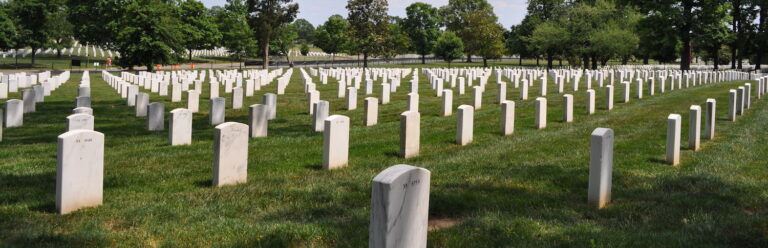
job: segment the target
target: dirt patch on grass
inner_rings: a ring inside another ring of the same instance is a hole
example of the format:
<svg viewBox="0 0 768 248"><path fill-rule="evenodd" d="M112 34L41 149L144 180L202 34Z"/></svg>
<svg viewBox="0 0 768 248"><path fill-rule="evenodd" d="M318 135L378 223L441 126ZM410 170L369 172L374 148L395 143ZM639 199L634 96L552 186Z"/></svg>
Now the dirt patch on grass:
<svg viewBox="0 0 768 248"><path fill-rule="evenodd" d="M433 231L452 227L457 225L463 222L459 219L447 218L440 218L438 219L430 219L428 222L428 229L429 231Z"/></svg>

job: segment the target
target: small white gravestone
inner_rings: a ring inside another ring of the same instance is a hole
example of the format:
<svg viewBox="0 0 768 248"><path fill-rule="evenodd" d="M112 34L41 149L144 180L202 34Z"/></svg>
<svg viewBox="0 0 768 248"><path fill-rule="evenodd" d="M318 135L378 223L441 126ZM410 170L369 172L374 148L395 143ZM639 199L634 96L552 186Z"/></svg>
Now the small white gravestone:
<svg viewBox="0 0 768 248"><path fill-rule="evenodd" d="M535 128L538 129L542 129L546 128L547 118L547 99L542 97L539 97L534 100L536 101L535 108Z"/></svg>
<svg viewBox="0 0 768 248"><path fill-rule="evenodd" d="M614 103L614 88L612 85L608 85L607 87L606 85L606 99L605 97L606 110L610 111L611 110L613 109Z"/></svg>
<svg viewBox="0 0 768 248"><path fill-rule="evenodd" d="M325 120L324 134L323 165L323 169L334 169L344 167L348 165L349 141L350 121L349 117L338 115L332 115Z"/></svg>
<svg viewBox="0 0 768 248"><path fill-rule="evenodd" d="M194 90L191 90L187 92L188 99L187 108L191 113L195 113L199 112L199 97L200 93L198 91Z"/></svg>
<svg viewBox="0 0 768 248"><path fill-rule="evenodd" d="M443 100L443 106L442 110L443 110L442 116L448 116L452 115L453 103L453 91L451 90L445 89L447 90L443 90L442 96Z"/></svg>
<svg viewBox="0 0 768 248"><path fill-rule="evenodd" d="M482 95L483 91L481 86L474 86L473 89L473 107L477 110L479 110L482 106Z"/></svg>
<svg viewBox="0 0 768 248"><path fill-rule="evenodd" d="M590 89L586 91L587 97L587 103L586 108L588 116L589 115L591 115L595 113L595 91L592 89Z"/></svg>
<svg viewBox="0 0 768 248"><path fill-rule="evenodd" d="M680 146L681 124L681 116L677 114L670 114L668 117L667 142L666 153L666 160L668 164L675 166L679 164L680 160Z"/></svg>
<svg viewBox="0 0 768 248"><path fill-rule="evenodd" d="M89 130L94 131L94 118L92 115L84 113L79 113L77 114L72 114L67 117L67 131L80 130Z"/></svg>
<svg viewBox="0 0 768 248"><path fill-rule="evenodd" d="M623 96L622 103L628 103L630 100L631 89L630 84L629 82L622 82L623 90Z"/></svg>
<svg viewBox="0 0 768 248"><path fill-rule="evenodd" d="M76 102L76 107L91 107L91 98L89 97L77 97Z"/></svg>
<svg viewBox="0 0 768 248"><path fill-rule="evenodd" d="M209 117L209 121L211 125L218 125L225 122L225 110L226 98L216 97L211 99Z"/></svg>
<svg viewBox="0 0 768 248"><path fill-rule="evenodd" d="M0 83L0 99L7 99L8 97L8 84L6 83Z"/></svg>
<svg viewBox="0 0 768 248"><path fill-rule="evenodd" d="M187 109L182 108L178 108L170 111L171 116L169 120L169 138L171 146L188 145L192 143L192 129L193 113Z"/></svg>
<svg viewBox="0 0 768 248"><path fill-rule="evenodd" d="M248 152L248 126L242 123L228 122L219 125L215 127L214 153L213 170L213 186L218 187L226 185L232 185L246 182L247 178Z"/></svg>
<svg viewBox="0 0 768 248"><path fill-rule="evenodd" d="M473 138L473 134L474 110L472 106L466 105L462 105L458 107L457 124L456 143L462 146L464 146L472 142Z"/></svg>
<svg viewBox="0 0 768 248"><path fill-rule="evenodd" d="M515 101L505 101L501 103L501 117L500 121L501 131L501 135L509 135L513 134L514 130L515 114Z"/></svg>
<svg viewBox="0 0 768 248"><path fill-rule="evenodd" d="M588 203L599 209L605 207L611 200L612 173L613 161L614 134L612 129L604 128L598 128L593 131L591 138L589 177L588 192Z"/></svg>
<svg viewBox="0 0 768 248"><path fill-rule="evenodd" d="M745 92L745 88L742 86L741 86L737 88L736 108L736 114L739 115L743 115L744 111L744 105L745 99L744 101Z"/></svg>
<svg viewBox="0 0 768 248"><path fill-rule="evenodd" d="M23 109L23 113L28 113L35 112L36 110L35 91L32 89L26 89L22 91Z"/></svg>
<svg viewBox="0 0 768 248"><path fill-rule="evenodd" d="M408 93L408 107L409 105L408 111L420 112L419 111L419 95L418 93L410 92L412 93Z"/></svg>
<svg viewBox="0 0 768 248"><path fill-rule="evenodd" d="M91 95L90 91L90 87L85 86L82 86L78 87L78 97L90 97Z"/></svg>
<svg viewBox="0 0 768 248"><path fill-rule="evenodd" d="M104 148L104 135L98 132L89 130L73 130L58 136L57 170L56 191L56 209L59 214L66 214L82 208L101 205L103 200Z"/></svg>
<svg viewBox="0 0 768 248"><path fill-rule="evenodd" d="M348 87L347 90L347 110L355 110L357 107L357 89L354 87Z"/></svg>
<svg viewBox="0 0 768 248"><path fill-rule="evenodd" d="M243 105L243 89L239 87L237 87L233 89L232 94L232 109L241 109Z"/></svg>
<svg viewBox="0 0 768 248"><path fill-rule="evenodd" d="M563 122L568 123L573 122L573 95L569 94L565 94L564 96L563 94Z"/></svg>
<svg viewBox="0 0 768 248"><path fill-rule="evenodd" d="M732 89L730 90L729 91L729 102L728 111L729 109L728 116L728 120L732 122L736 120L737 110L737 91Z"/></svg>
<svg viewBox="0 0 768 248"><path fill-rule="evenodd" d="M690 111L689 130L689 149L695 151L699 150L700 146L701 128L701 107L697 105L692 105L689 110Z"/></svg>
<svg viewBox="0 0 768 248"><path fill-rule="evenodd" d="M313 125L313 130L316 132L323 132L324 125L324 121L329 115L330 108L329 103L328 101L318 101L318 102L314 104Z"/></svg>
<svg viewBox="0 0 768 248"><path fill-rule="evenodd" d="M165 108L163 103L153 102L148 105L148 112L147 127L149 131L160 131L164 130L164 110Z"/></svg>
<svg viewBox="0 0 768 248"><path fill-rule="evenodd" d="M254 138L263 137L267 137L268 131L269 106L262 104L255 104L250 106L249 110L249 119L250 133L250 137Z"/></svg>
<svg viewBox="0 0 768 248"><path fill-rule="evenodd" d="M716 100L712 98L709 99L707 99L706 104L705 128L704 137L706 139L714 139L715 135L716 112Z"/></svg>
<svg viewBox="0 0 768 248"><path fill-rule="evenodd" d="M373 97L367 97L366 99L365 97L364 108L365 108L364 123L365 126L372 126L377 124L378 118L378 99Z"/></svg>
<svg viewBox="0 0 768 248"><path fill-rule="evenodd" d="M502 102L506 101L506 96L507 90L506 83L504 82L499 82L498 84L497 82L499 92L497 100L497 103L501 104Z"/></svg>
<svg viewBox="0 0 768 248"><path fill-rule="evenodd" d="M269 112L268 116L269 120L273 120L276 118L277 106L277 95L272 93L268 93L264 95L263 96L263 104L269 106Z"/></svg>
<svg viewBox="0 0 768 248"><path fill-rule="evenodd" d="M307 104L308 112L310 115L314 114L314 109L313 109L315 102L316 104L319 100L320 102L320 92L315 90L311 90L313 91L309 91L307 95L306 94L307 100Z"/></svg>
<svg viewBox="0 0 768 248"><path fill-rule="evenodd" d="M430 171L426 169L400 164L388 168L377 175L372 181L371 212L371 218L369 230L369 248L423 248L427 246L428 221L430 181Z"/></svg>
<svg viewBox="0 0 768 248"><path fill-rule="evenodd" d="M147 110L149 102L149 95L146 93L138 93L136 96L136 104L135 108L136 112L136 117L143 117L147 116Z"/></svg>
<svg viewBox="0 0 768 248"><path fill-rule="evenodd" d="M42 86L40 85L36 85L32 88L35 92L35 101L36 103L40 103L44 102L44 90Z"/></svg>
<svg viewBox="0 0 768 248"><path fill-rule="evenodd" d="M643 97L643 83L642 79L639 78L635 81L637 81L637 97L638 99L642 99Z"/></svg>
<svg viewBox="0 0 768 248"><path fill-rule="evenodd" d="M93 115L93 111L92 108L86 107L78 107L74 109L73 110L72 114L77 114L82 113L86 114Z"/></svg>
<svg viewBox="0 0 768 248"><path fill-rule="evenodd" d="M382 86L381 100L381 104L388 104L390 100L390 94L391 90L390 88L390 84L386 83L383 83Z"/></svg>
<svg viewBox="0 0 768 248"><path fill-rule="evenodd" d="M416 111L405 111L400 116L400 156L404 158L410 158L418 156L420 149L420 113Z"/></svg>
<svg viewBox="0 0 768 248"><path fill-rule="evenodd" d="M23 107L23 101L16 99L6 100L5 117L5 127L21 127L23 124L23 118L24 112Z"/></svg>
<svg viewBox="0 0 768 248"><path fill-rule="evenodd" d="M136 104L136 95L138 94L139 88L139 87L135 85L131 85L128 87L127 100L127 105L130 106L135 106Z"/></svg>

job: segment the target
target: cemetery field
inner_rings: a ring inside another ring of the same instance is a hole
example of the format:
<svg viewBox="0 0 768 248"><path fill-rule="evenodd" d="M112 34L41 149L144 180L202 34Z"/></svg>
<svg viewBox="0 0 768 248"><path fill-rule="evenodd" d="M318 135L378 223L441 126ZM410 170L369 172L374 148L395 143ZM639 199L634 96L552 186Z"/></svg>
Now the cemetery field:
<svg viewBox="0 0 768 248"><path fill-rule="evenodd" d="M367 247L371 208L371 179L384 169L397 164L407 164L431 170L429 246L438 247L768 247L768 147L768 100L753 98L752 107L735 122L727 122L728 90L743 85L746 81L706 84L636 99L633 91L630 103L619 103L624 89L616 83L614 109L606 112L604 87L596 89L597 113L586 115L586 89L574 92L566 87L566 93L574 95L574 123L562 123L563 94L558 94L554 83L549 83L547 127L541 131L534 128L534 106L540 83L528 89L531 97L522 102L517 89L508 84L507 99L516 101L514 135L499 135L500 104L494 76L490 78L481 108L474 111L474 140L467 147L455 144L457 106L473 103L471 87L462 96L454 89L454 115L442 118L442 98L436 97L425 76L420 76L421 152L415 159L398 158L401 113L407 110L407 83L412 77L403 78L403 87L392 94L390 104L379 105L378 125L367 127L363 124L365 90L358 91L358 109L346 111L346 98L337 98L335 79L325 86L315 78L321 99L330 101L330 113L351 117L349 167L323 171L323 134L314 132L299 71L295 71L285 94L277 96L277 118L269 123L269 137L249 139L247 183L217 188L211 187L214 129L208 122L209 95L206 82L200 98L200 112L194 115L192 146L169 146L167 131L147 131L147 117L135 117L135 110L95 72L91 72L91 96L96 131L104 133L104 205L63 215L56 214L55 202L57 150L56 137L66 131L66 117L71 114L82 74L77 74L37 105L37 112L24 115L24 127L4 128L0 149L0 247ZM704 104L709 97L717 100L717 123L715 140L702 140L702 148L695 152L683 149L681 166L674 167L664 164L668 114L675 112L684 116L682 126L683 148L687 144L689 106ZM615 136L612 203L600 211L587 204L591 132L598 127L613 128ZM230 94L221 94L227 98L226 121L248 123L248 105L262 103L262 94L275 92L275 81L243 100L245 108L232 111ZM186 101L172 103L170 96L161 96L143 89L153 102L165 103L166 123L171 109L187 107ZM21 99L19 93L10 93L9 98ZM371 96L379 98L379 85Z"/></svg>

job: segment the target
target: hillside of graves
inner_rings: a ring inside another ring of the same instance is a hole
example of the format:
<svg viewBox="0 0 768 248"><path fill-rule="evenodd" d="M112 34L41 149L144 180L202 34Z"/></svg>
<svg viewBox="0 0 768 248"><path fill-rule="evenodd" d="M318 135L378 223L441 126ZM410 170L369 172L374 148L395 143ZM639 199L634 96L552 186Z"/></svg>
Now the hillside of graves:
<svg viewBox="0 0 768 248"><path fill-rule="evenodd" d="M4 103L0 136L0 247L397 247L490 247L768 247L768 162L768 100L768 81L759 74L701 69L684 72L656 66L617 66L594 71L505 67L493 68L433 68L393 67L364 70L360 68L306 68L263 70L210 70L146 72L16 73L0 76L0 97Z"/></svg>

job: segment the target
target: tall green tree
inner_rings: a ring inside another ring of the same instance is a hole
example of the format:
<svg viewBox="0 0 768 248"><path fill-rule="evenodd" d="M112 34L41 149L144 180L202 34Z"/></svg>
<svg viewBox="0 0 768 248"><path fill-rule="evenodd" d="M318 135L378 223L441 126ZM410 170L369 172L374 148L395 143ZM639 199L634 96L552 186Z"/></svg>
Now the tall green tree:
<svg viewBox="0 0 768 248"><path fill-rule="evenodd" d="M402 26L403 20L397 20L393 19L392 23L389 24L389 35L387 36L387 40L384 44L388 47L384 51L382 55L385 59L389 59L401 54L405 54L411 51L412 46L412 42L410 38Z"/></svg>
<svg viewBox="0 0 768 248"><path fill-rule="evenodd" d="M535 49L546 56L548 70L553 68L553 60L555 56L564 54L569 41L568 34L563 26L554 21L547 21L537 26L530 37L526 39L529 44L532 44Z"/></svg>
<svg viewBox="0 0 768 248"><path fill-rule="evenodd" d="M349 26L349 22L340 15L334 15L329 17L324 24L320 25L316 30L316 41L315 45L326 53L330 54L333 62L335 59L335 55L344 51L348 47L350 42L346 32Z"/></svg>
<svg viewBox="0 0 768 248"><path fill-rule="evenodd" d="M293 29L298 34L297 41L300 43L314 44L315 40L315 28L310 22L305 19L296 19L292 24Z"/></svg>
<svg viewBox="0 0 768 248"><path fill-rule="evenodd" d="M346 7L349 12L348 19L350 26L348 33L355 48L359 53L363 55L363 64L364 68L368 68L368 58L371 56L385 55L390 47L386 43L389 39L390 32L389 17L387 13L388 8L388 4L386 0L349 0Z"/></svg>
<svg viewBox="0 0 768 248"><path fill-rule="evenodd" d="M117 34L120 29L120 23L125 16L124 10L126 6L136 0L70 0L67 2L69 15L68 19L73 26L73 30L74 38L81 43L96 45L112 49L117 49L115 48Z"/></svg>
<svg viewBox="0 0 768 248"><path fill-rule="evenodd" d="M703 51L710 56L714 62L714 69L718 71L720 62L720 51L723 45L728 44L734 40L734 35L730 32L729 25L733 19L728 13L730 8L730 4L720 1L715 1L712 0L703 2L703 7L699 15L697 15L697 22L699 25L694 26L693 33L693 45Z"/></svg>
<svg viewBox="0 0 768 248"><path fill-rule="evenodd" d="M70 47L73 45L73 25L68 21L67 16L68 15L66 7L62 5L59 9L52 14L50 20L47 24L47 28L51 39L48 46L56 50L59 59L62 55L62 49Z"/></svg>
<svg viewBox="0 0 768 248"><path fill-rule="evenodd" d="M183 34L179 30L181 23L176 17L174 6L159 0L136 0L125 7L124 11L126 18L120 18L120 29L115 40L117 49L120 53L119 65L126 67L132 67L136 65L145 65L149 71L153 71L156 64L170 64L177 63L185 50Z"/></svg>
<svg viewBox="0 0 768 248"><path fill-rule="evenodd" d="M473 37L473 39L464 40L464 50L469 54L480 55L483 59L484 68L488 66L487 59L496 59L501 57L505 53L504 38L504 28L496 22L497 19L495 15L487 10L482 10L469 13L465 20L469 28L466 29L463 33L469 37Z"/></svg>
<svg viewBox="0 0 768 248"><path fill-rule="evenodd" d="M426 64L426 55L430 54L435 43L440 34L440 17L437 9L426 3L417 2L410 5L406 9L406 13L407 17L404 20L403 27L411 39L414 50L421 56L422 64Z"/></svg>
<svg viewBox="0 0 768 248"><path fill-rule="evenodd" d="M258 43L253 39L254 33L248 24L247 17L247 9L244 0L228 0L223 10L217 13L218 26L223 38L221 43L229 52L231 57L242 63L248 57L255 56L258 52Z"/></svg>
<svg viewBox="0 0 768 248"><path fill-rule="evenodd" d="M17 34L15 42L16 47L29 47L32 49L31 58L31 62L34 67L37 50L48 45L51 39L51 33L48 24L52 19L52 15L64 6L62 0L11 0L9 3L11 10L11 15L16 25Z"/></svg>
<svg viewBox="0 0 768 248"><path fill-rule="evenodd" d="M470 31L475 28L467 19L472 13L479 11L484 11L487 13L493 14L493 7L485 0L449 0L448 5L444 6L440 8L440 13L443 19L443 22L448 30L453 32L462 39L465 45L471 41L476 38L471 36ZM466 52L467 62L472 62L472 52Z"/></svg>
<svg viewBox="0 0 768 248"><path fill-rule="evenodd" d="M15 41L17 33L15 25L12 19L9 15L9 8L8 3L0 2L0 51L3 51L11 49L15 47Z"/></svg>
<svg viewBox="0 0 768 248"><path fill-rule="evenodd" d="M289 0L247 0L246 4L249 18L249 23L256 34L256 38L259 42L260 49L263 59L263 69L269 69L269 45L271 40L275 34L275 30L285 24L293 22L298 12L299 5Z"/></svg>
<svg viewBox="0 0 768 248"><path fill-rule="evenodd" d="M184 37L184 46L188 52L188 60L192 61L192 50L214 49L221 41L222 35L217 26L214 17L206 7L200 2L196 0L187 0L180 3L180 20L183 26L181 29Z"/></svg>
<svg viewBox="0 0 768 248"><path fill-rule="evenodd" d="M275 35L271 41L272 50L281 55L285 56L288 63L290 67L294 66L293 62L290 57L290 52L294 45L294 41L296 40L298 36L292 24L285 24L275 29Z"/></svg>
<svg viewBox="0 0 768 248"><path fill-rule="evenodd" d="M450 68L452 61L458 59L462 57L464 53L464 46L462 40L456 35L452 32L446 30L437 40L433 49L433 52L436 57L440 58L449 63Z"/></svg>

